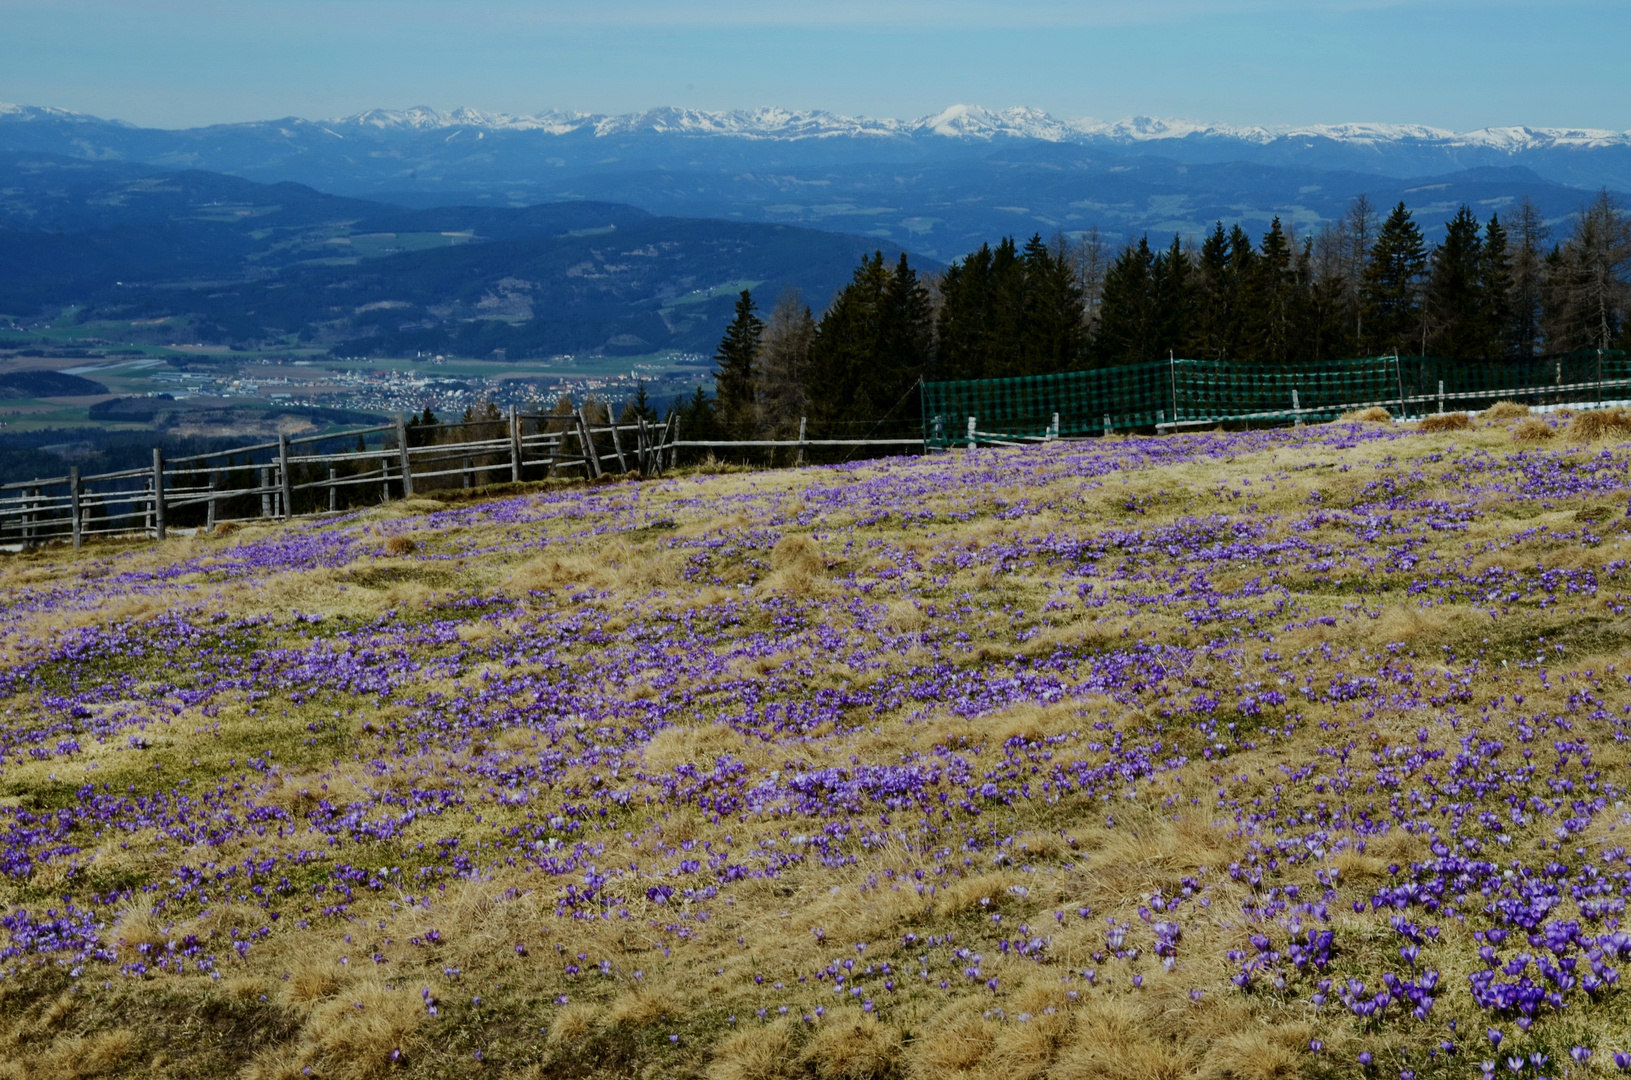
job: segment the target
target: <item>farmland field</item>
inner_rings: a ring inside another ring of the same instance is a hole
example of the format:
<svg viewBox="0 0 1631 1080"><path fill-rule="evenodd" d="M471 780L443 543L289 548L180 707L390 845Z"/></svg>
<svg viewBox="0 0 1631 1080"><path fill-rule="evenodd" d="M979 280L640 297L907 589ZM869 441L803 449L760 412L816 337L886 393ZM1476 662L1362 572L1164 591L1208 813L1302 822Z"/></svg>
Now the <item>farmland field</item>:
<svg viewBox="0 0 1631 1080"><path fill-rule="evenodd" d="M1524 417L1440 432L1376 423L1050 444L810 469L558 486L468 504L409 501L342 518L150 544L31 551L0 564L0 1076L842 1077L1161 1078L1611 1076L1631 1050L1628 765L1631 755L1631 509L1625 424L1570 439L1566 417Z"/></svg>

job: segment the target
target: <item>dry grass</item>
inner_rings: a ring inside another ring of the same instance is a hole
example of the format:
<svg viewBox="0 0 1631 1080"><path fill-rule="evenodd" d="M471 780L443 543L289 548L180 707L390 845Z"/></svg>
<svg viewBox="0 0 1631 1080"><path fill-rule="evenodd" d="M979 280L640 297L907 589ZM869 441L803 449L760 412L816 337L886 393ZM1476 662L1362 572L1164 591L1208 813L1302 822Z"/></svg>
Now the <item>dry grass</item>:
<svg viewBox="0 0 1631 1080"><path fill-rule="evenodd" d="M1631 411L1620 408L1586 411L1576 415L1568 422L1566 436L1575 441L1592 441L1602 439L1623 439L1631 436Z"/></svg>
<svg viewBox="0 0 1631 1080"><path fill-rule="evenodd" d="M1483 411L1480 415L1485 419L1498 420L1515 419L1529 415L1529 406L1514 401L1498 401Z"/></svg>
<svg viewBox="0 0 1631 1080"><path fill-rule="evenodd" d="M394 556L404 556L412 553L417 550L418 544L413 538L399 534L390 536L384 544L384 550L387 555Z"/></svg>
<svg viewBox="0 0 1631 1080"><path fill-rule="evenodd" d="M733 1034L721 1042L707 1070L708 1080L793 1080L798 1074L797 1049L793 1035L793 1024L783 1017L768 1026L744 1029Z"/></svg>
<svg viewBox="0 0 1631 1080"><path fill-rule="evenodd" d="M871 1015L852 1020L835 1019L820 1026L807 1045L802 1056L821 1080L888 1080L900 1072L903 1065L903 1044L900 1033L895 1027L881 1024Z"/></svg>
<svg viewBox="0 0 1631 1080"><path fill-rule="evenodd" d="M1556 436L1557 430L1548 422L1538 417L1530 416L1519 421L1512 429L1512 440L1519 442L1535 442L1549 440Z"/></svg>
<svg viewBox="0 0 1631 1080"><path fill-rule="evenodd" d="M1392 421L1392 414L1386 409L1378 405L1351 411L1342 415L1341 420L1349 422L1366 422L1387 423Z"/></svg>
<svg viewBox="0 0 1631 1080"><path fill-rule="evenodd" d="M1467 413L1463 412L1436 414L1425 417L1420 423L1420 430L1424 433L1439 433L1466 430L1472 426L1471 420Z"/></svg>

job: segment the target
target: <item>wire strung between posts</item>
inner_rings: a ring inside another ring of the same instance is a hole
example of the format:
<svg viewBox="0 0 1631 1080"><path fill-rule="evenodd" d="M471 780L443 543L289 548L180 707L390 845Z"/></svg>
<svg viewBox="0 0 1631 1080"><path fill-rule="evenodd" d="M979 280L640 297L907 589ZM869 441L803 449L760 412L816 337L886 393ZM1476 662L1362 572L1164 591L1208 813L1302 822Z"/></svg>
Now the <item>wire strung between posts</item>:
<svg viewBox="0 0 1631 1080"><path fill-rule="evenodd" d="M908 398L913 391L919 389L924 382L920 376L907 390L895 404L876 421L866 434L865 438L869 439L889 416ZM847 462L859 446L858 444L850 450L841 461L840 464Z"/></svg>

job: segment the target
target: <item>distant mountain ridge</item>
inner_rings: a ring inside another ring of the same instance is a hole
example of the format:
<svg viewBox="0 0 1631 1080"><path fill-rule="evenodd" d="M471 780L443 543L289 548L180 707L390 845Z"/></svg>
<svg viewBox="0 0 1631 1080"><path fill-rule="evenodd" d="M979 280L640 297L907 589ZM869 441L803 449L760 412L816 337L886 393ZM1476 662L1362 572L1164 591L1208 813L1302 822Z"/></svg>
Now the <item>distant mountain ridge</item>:
<svg viewBox="0 0 1631 1080"><path fill-rule="evenodd" d="M1459 131L1417 124L1357 123L1298 125L1233 125L1139 116L1110 121L1087 118L1057 118L1042 110L1023 106L994 110L959 103L937 113L909 120L853 116L821 110L754 109L712 110L666 107L625 114L606 114L549 110L534 115L491 112L462 107L445 111L424 105L405 109L373 109L348 116L317 120L287 118L179 130L201 131L274 125L342 129L435 131L462 128L496 132L589 133L600 138L639 133L666 135L720 136L783 141L843 137L907 138L927 135L964 140L1023 139L1056 142L1135 144L1199 138L1262 146L1285 140L1322 140L1372 147L1385 144L1418 144L1491 150L1509 154L1562 147L1592 149L1631 145L1631 130L1505 126ZM116 126L128 130L158 130L56 108L0 103L0 123L45 122Z"/></svg>

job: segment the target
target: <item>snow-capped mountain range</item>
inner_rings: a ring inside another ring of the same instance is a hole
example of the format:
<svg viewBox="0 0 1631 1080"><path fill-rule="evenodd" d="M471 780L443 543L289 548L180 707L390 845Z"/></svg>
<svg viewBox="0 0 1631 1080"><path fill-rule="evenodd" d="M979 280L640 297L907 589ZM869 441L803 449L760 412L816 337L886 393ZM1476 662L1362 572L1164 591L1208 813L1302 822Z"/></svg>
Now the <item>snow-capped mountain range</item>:
<svg viewBox="0 0 1631 1080"><path fill-rule="evenodd" d="M1140 117L1111 121L1057 118L1037 109L960 105L907 121L775 108L723 111L665 108L620 115L548 111L525 115L458 109L380 109L324 120L289 118L175 130L146 128L53 108L0 105L0 155L41 155L129 171L204 170L266 183L296 181L325 192L412 205L525 205L577 199L623 202L657 214L802 225L886 239L940 259L1000 235L1100 229L1190 235L1226 219L1260 232L1276 216L1304 231L1341 214L1358 193L1419 208L1430 236L1464 202L1486 215L1531 197L1559 222L1599 187L1631 192L1631 131L1503 126L1460 132L1425 126L1372 123L1292 126L1237 126Z"/></svg>
<svg viewBox="0 0 1631 1080"><path fill-rule="evenodd" d="M460 108L441 110L424 105L406 109L374 109L348 116L316 121L294 119L215 126L194 131L239 127L310 126L343 132L351 130L435 132L462 128L480 132L536 132L559 136L585 132L601 138L635 134L731 137L775 141L869 137L891 139L929 135L968 141L1027 140L1056 143L1153 143L1200 138L1263 146L1282 140L1321 140L1369 147L1415 143L1516 153L1562 147L1595 148L1631 145L1631 131L1585 128L1491 127L1462 132L1416 124L1357 123L1266 126L1243 126L1141 116L1112 121L1057 118L1039 109L1019 106L993 110L974 105L954 105L940 112L909 120L852 116L820 110L754 109L716 111L669 107L616 115L551 110L529 115ZM34 122L79 125L111 125L137 131L137 126L61 109L0 103L0 123Z"/></svg>

